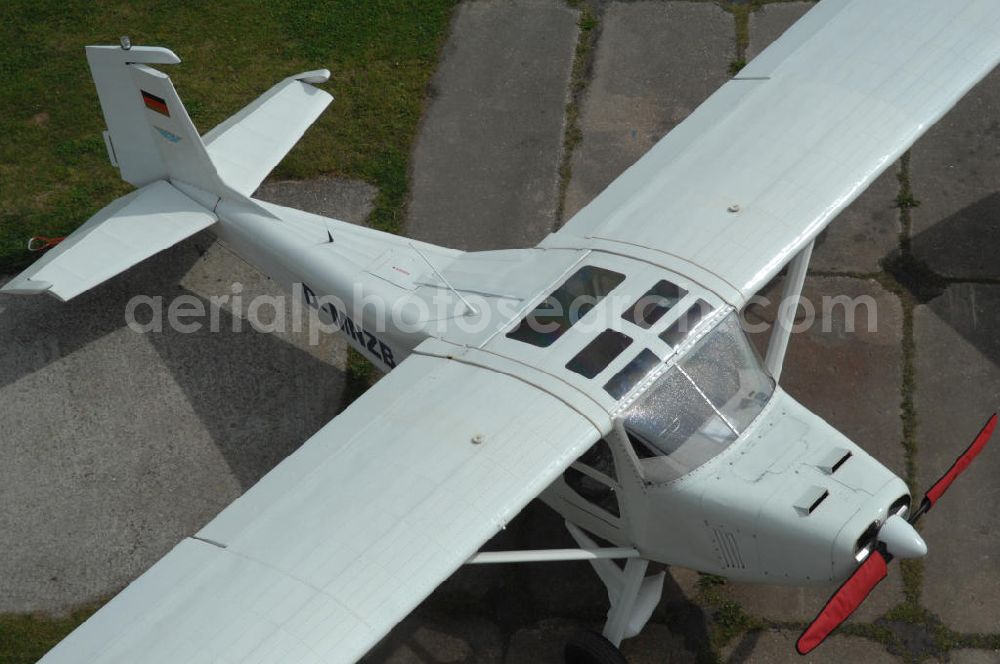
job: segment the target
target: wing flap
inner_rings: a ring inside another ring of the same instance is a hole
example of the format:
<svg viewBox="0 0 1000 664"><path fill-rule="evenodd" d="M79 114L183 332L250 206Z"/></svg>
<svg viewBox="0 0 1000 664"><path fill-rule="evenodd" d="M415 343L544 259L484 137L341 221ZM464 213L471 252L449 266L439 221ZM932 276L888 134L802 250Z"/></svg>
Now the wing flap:
<svg viewBox="0 0 1000 664"><path fill-rule="evenodd" d="M770 279L972 87L1000 61L1000 4L990 0L959 0L943 3L932 0L824 0L734 79L724 86L542 245L549 247L574 245L568 237L600 239L651 248L707 269L739 291L744 302Z"/></svg>
<svg viewBox="0 0 1000 664"><path fill-rule="evenodd" d="M352 662L359 658L601 435L592 424L558 399L513 377L442 358L413 355L394 370L198 533L196 540L186 540L47 655L42 662L171 662L175 661Z"/></svg>

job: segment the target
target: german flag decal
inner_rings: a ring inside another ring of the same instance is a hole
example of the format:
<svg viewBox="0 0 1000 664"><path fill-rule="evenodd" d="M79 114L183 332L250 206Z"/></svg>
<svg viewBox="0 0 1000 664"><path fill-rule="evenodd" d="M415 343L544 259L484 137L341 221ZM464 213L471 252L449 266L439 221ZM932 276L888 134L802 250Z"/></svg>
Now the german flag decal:
<svg viewBox="0 0 1000 664"><path fill-rule="evenodd" d="M168 108L164 99L143 90L141 90L142 99L146 107L152 110L168 117L170 116Z"/></svg>

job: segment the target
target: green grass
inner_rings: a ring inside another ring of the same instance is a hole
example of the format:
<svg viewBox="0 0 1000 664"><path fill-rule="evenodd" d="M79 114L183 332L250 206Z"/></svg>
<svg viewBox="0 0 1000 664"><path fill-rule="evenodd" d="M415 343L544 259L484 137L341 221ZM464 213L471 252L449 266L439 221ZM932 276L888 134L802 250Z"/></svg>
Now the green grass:
<svg viewBox="0 0 1000 664"><path fill-rule="evenodd" d="M436 65L455 0L346 0L338 2L260 2L233 0L222 3L165 3L145 1L96 3L6 0L0 10L0 273L20 270L35 257L24 248L31 235L66 235L99 209L130 189L108 161L101 133L105 126L84 54L85 44L117 44L120 34L129 34L134 44L168 46L184 60L180 65L161 67L171 76L195 124L204 133L291 73L325 67L333 74L325 87L336 99L275 172L273 177L297 179L329 174L361 179L378 187L379 193L370 221L378 229L400 233L407 196L409 154L422 111L428 80ZM60 618L10 614L0 616L0 664L32 663L93 612L96 605ZM363 390L370 369L357 356L348 369L356 394Z"/></svg>
<svg viewBox="0 0 1000 664"><path fill-rule="evenodd" d="M108 161L101 135L104 124L84 55L84 44L116 44L121 33L130 35L134 44L165 45L182 57L181 65L165 66L198 128L204 133L289 74L326 66L333 75L325 86L337 99L274 173L280 178L305 178L327 173L366 180L380 189L371 223L384 230L399 232L406 198L408 153L419 121L426 87L449 23L454 0L346 0L338 2L260 2L237 0L220 3L165 3L146 1L97 3L8 0L0 4L0 191L0 272L12 272L32 261L24 246L31 235L65 235L118 195L130 190Z"/></svg>
<svg viewBox="0 0 1000 664"><path fill-rule="evenodd" d="M44 653L98 609L96 605L78 609L66 617L52 618L34 615L0 614L0 664L32 664L42 657Z"/></svg>

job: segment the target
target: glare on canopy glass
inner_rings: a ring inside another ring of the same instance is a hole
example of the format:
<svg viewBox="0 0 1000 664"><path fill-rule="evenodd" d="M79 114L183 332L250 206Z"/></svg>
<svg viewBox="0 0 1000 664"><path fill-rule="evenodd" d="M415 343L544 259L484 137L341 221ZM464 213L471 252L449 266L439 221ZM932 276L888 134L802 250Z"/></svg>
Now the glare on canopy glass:
<svg viewBox="0 0 1000 664"><path fill-rule="evenodd" d="M679 346L690 332L694 330L697 326L714 309L711 305L700 298L659 336L664 342L673 347Z"/></svg>
<svg viewBox="0 0 1000 664"><path fill-rule="evenodd" d="M660 362L659 357L648 349L643 349L633 360L617 373L604 385L604 389L615 399L619 399L629 392L640 380L651 372Z"/></svg>
<svg viewBox="0 0 1000 664"><path fill-rule="evenodd" d="M762 367L759 357L744 333L735 314L729 314L622 413L626 431L643 460L643 470L649 480L656 482L673 481L710 460L731 444L757 417L773 394L774 381Z"/></svg>

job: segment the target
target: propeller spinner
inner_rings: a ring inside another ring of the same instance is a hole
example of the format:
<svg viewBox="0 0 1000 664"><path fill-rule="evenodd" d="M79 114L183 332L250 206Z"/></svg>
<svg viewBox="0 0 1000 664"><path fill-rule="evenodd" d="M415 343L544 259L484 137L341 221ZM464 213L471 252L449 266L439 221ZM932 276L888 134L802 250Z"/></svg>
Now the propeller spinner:
<svg viewBox="0 0 1000 664"><path fill-rule="evenodd" d="M926 554L927 546L914 527L917 520L929 511L954 481L969 465L987 444L997 424L998 416L993 414L973 442L942 477L927 491L919 507L906 520L897 515L890 516L879 530L876 545L868 556L855 571L833 595L819 614L801 635L796 645L797 651L804 656L819 645L858 608L871 592L887 575L887 567L894 557L905 558L917 558Z"/></svg>

